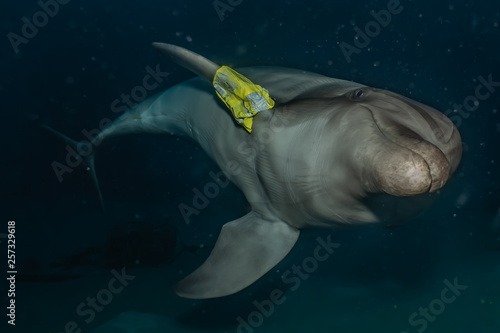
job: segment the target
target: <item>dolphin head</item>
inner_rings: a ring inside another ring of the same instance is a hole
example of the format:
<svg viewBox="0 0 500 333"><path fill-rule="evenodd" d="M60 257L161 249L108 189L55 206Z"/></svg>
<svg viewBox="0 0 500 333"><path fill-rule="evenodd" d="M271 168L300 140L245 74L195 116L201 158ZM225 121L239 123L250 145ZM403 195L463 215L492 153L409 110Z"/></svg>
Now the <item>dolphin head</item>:
<svg viewBox="0 0 500 333"><path fill-rule="evenodd" d="M422 194L434 192L443 187L457 167L461 158L462 150L460 134L454 125L446 116L435 109L392 92L345 81L334 81L314 90L309 89L290 102L284 103L275 110L269 120L262 115L256 118L255 132L251 137L258 138L272 129L272 121L285 124L284 129L265 145L256 162L257 171L267 191L274 194L270 199L285 221L296 221L297 211L306 213L301 215L303 222L293 224L298 228L311 225L332 225L330 223L351 224L380 221L379 217L367 206L364 200L377 194L383 194L395 197L412 197ZM290 208L290 200L298 208Z"/></svg>
<svg viewBox="0 0 500 333"><path fill-rule="evenodd" d="M345 93L344 98L346 103L350 103L349 113L358 112L362 114L365 120L371 118L369 134L364 143L360 144L357 156L362 159L362 176L365 180L370 192L381 192L397 196L409 196L427 192L433 192L443 187L451 175L456 169L461 158L462 150L460 134L452 122L444 115L435 109L395 93L389 91L368 87L357 87Z"/></svg>

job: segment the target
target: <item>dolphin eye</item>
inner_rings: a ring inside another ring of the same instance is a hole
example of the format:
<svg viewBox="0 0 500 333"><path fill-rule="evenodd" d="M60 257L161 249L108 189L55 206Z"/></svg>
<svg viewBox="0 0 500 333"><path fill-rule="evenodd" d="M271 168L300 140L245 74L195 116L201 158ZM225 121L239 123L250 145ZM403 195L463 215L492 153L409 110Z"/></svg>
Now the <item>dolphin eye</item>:
<svg viewBox="0 0 500 333"><path fill-rule="evenodd" d="M363 89L359 88L361 89L356 89L352 94L352 99L354 100L358 100L363 98L364 96L365 98L365 93Z"/></svg>

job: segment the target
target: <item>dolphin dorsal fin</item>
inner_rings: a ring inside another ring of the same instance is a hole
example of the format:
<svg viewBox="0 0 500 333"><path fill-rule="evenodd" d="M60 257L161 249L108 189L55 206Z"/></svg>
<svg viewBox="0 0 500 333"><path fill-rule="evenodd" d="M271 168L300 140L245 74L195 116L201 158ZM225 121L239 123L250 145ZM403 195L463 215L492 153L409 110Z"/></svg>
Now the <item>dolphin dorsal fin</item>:
<svg viewBox="0 0 500 333"><path fill-rule="evenodd" d="M221 66L211 61L200 55L181 47L170 44L156 42L152 44L155 49L179 65L195 73L212 84L216 72Z"/></svg>
<svg viewBox="0 0 500 333"><path fill-rule="evenodd" d="M266 220L259 216L254 211L223 226L221 232L213 250L205 263L174 287L174 291L181 297L197 299L202 299L225 296L235 293L250 285L266 273L282 260L292 248L298 239L300 232L283 221L279 220Z"/></svg>

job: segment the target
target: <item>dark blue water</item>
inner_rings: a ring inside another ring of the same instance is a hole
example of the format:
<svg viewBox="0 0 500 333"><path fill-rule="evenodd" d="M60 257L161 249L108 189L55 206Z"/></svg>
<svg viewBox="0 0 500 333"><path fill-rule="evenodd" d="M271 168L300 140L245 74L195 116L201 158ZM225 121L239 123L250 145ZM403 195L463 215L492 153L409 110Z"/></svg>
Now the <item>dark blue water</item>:
<svg viewBox="0 0 500 333"><path fill-rule="evenodd" d="M496 1L387 1L227 1L67 1L46 7L27 0L1 4L2 51L0 55L0 84L2 149L0 238L3 256L2 270L7 272L7 221L15 221L16 297L8 296L9 283L2 282L2 332L406 332L498 332L500 328L500 69L500 4ZM211 180L210 173L220 170L195 143L169 136L139 135L119 138L97 148L96 167L106 205L103 211L84 167L77 167L60 182L53 169L53 161L64 162L66 151L59 141L39 126L44 123L77 140L85 139L81 131L97 129L102 118L116 119L111 103L134 91L153 68L165 73L146 94L152 95L194 76L154 51L150 43L159 41L180 45L229 66L273 65L297 68L388 89L430 105L447 114L456 124L463 138L463 159L458 169L427 210L398 228L363 227L344 230L305 230L291 253L276 267L250 287L235 295L213 300L195 301L178 298L170 287L205 260L223 224L248 213L249 207L240 191L231 184L221 189L220 194L186 224L177 205L192 201L194 188L201 188ZM283 281L281 275L312 256L319 237L329 236L340 246L310 274ZM8 324L9 302L15 298L15 325ZM378 23L370 12L393 11ZM140 260L132 256L139 250Z"/></svg>

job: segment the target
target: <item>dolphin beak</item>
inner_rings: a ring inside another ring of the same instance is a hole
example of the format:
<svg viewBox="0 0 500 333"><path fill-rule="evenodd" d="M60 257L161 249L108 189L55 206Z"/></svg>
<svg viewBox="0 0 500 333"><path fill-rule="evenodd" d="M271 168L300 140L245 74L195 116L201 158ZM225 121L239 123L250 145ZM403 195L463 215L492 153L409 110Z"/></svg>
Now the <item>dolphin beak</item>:
<svg viewBox="0 0 500 333"><path fill-rule="evenodd" d="M391 92L374 90L384 95L382 99L377 99L363 105L371 112L374 121L379 131L379 136L382 140L377 148L379 152L373 161L375 167L374 169L375 185L377 190L396 196L408 196L428 192L434 192L442 188L458 165L462 152L460 135L451 121L438 111L430 107Z"/></svg>
<svg viewBox="0 0 500 333"><path fill-rule="evenodd" d="M394 138L394 142L410 150L421 158L428 166L430 177L430 185L428 191L433 192L443 187L446 183L450 175L451 171L450 165L444 153L434 145L422 139L416 137L417 135L413 133L415 135L407 136L401 136Z"/></svg>
<svg viewBox="0 0 500 333"><path fill-rule="evenodd" d="M376 158L375 165L375 177L377 186L381 191L392 195L401 196L409 196L429 192L433 192L443 187L446 183L451 173L451 166L445 154L437 147L424 139L419 135L406 127L394 123L389 126L386 123L382 132L385 138L382 148Z"/></svg>

